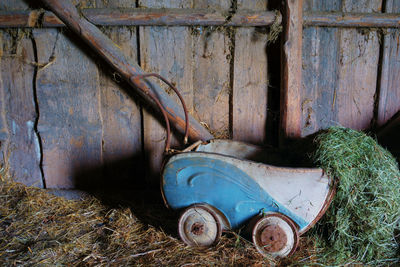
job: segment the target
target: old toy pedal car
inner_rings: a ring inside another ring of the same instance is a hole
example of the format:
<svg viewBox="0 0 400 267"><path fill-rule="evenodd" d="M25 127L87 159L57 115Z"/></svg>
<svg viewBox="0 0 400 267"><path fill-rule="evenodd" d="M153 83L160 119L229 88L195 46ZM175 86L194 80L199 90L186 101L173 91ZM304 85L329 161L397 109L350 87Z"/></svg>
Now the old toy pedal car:
<svg viewBox="0 0 400 267"><path fill-rule="evenodd" d="M163 197L166 205L174 209L184 209L178 224L179 235L187 245L199 247L207 247L216 243L219 239L223 230L241 227L247 223L252 225L252 239L258 251L265 255L284 257L294 252L298 244L299 236L312 227L325 212L334 194L334 190L328 178L321 169L291 168L277 167L253 161L256 156L260 158L263 152L261 148L244 143L228 140L213 140L206 144L200 144L195 150L176 154L169 158L164 167L162 174L162 187Z"/></svg>

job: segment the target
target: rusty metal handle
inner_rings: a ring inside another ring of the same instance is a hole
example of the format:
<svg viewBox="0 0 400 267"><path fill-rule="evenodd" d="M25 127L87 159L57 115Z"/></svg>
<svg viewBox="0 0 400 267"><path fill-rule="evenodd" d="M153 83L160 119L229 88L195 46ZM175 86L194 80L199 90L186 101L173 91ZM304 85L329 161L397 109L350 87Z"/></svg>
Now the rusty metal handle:
<svg viewBox="0 0 400 267"><path fill-rule="evenodd" d="M159 79L169 86L175 93L178 97L180 101L181 102L185 117L185 127L184 144L187 144L188 140L189 130L189 117L186 105L184 100L182 96L179 92L177 88L170 82L162 76L156 73L149 73L145 74L133 76L135 82L136 79L142 79L148 77L155 77Z"/></svg>
<svg viewBox="0 0 400 267"><path fill-rule="evenodd" d="M156 73L146 73L148 74L135 75L130 78L131 81L136 84L139 80L149 77L155 77L161 80L169 86L176 94L180 100L181 103L184 111L185 117L185 127L184 144L187 144L189 131L189 119L187 110L185 102L182 96L174 85L162 76ZM151 97L156 103L158 107L163 115L166 125L167 131L167 135L165 147L165 151L168 152L170 149L170 126L169 119L167 113L165 109L160 102L157 96L151 91L146 89L145 93Z"/></svg>

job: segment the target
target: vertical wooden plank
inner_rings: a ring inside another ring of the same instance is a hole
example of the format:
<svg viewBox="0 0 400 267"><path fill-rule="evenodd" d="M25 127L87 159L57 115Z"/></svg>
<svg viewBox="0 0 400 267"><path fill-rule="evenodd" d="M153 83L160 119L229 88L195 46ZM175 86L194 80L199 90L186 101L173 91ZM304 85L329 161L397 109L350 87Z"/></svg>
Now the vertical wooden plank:
<svg viewBox="0 0 400 267"><path fill-rule="evenodd" d="M265 142L266 132L267 110L268 80L268 72L266 46L267 44L266 35L255 28L237 28L235 36L234 49L234 68L232 96L232 131L233 139L256 144L261 144ZM267 10L267 1L260 1L238 0L238 12L242 9L260 10Z"/></svg>
<svg viewBox="0 0 400 267"><path fill-rule="evenodd" d="M229 47L230 41L228 35L213 28L198 27L194 28L182 27L140 27L140 51L141 65L145 70L159 73L177 85L183 96L191 113L194 117L208 126L210 130L218 135L226 135L229 130L229 56L230 52ZM163 155L165 136L164 127L149 114L145 110L144 115L144 144L146 156L146 161L150 163L149 170L149 177L153 177L153 182L157 181ZM151 8L209 8L227 10L230 6L229 1L182 1L178 0L165 3L152 0L140 1L140 6Z"/></svg>
<svg viewBox="0 0 400 267"><path fill-rule="evenodd" d="M0 10L11 10L15 9L18 10L22 9L26 9L29 7L27 2L23 0L2 0L0 3Z"/></svg>
<svg viewBox="0 0 400 267"><path fill-rule="evenodd" d="M377 126L381 126L391 119L393 115L400 110L400 74L400 55L399 51L400 39L400 30L394 29L388 29L384 36L382 62L382 70L380 84L380 91L378 107L378 111ZM387 0L385 10L386 13L400 13L400 1Z"/></svg>
<svg viewBox="0 0 400 267"><path fill-rule="evenodd" d="M35 108L35 100L33 84L34 80L34 66L35 62L34 49L31 39L21 31L14 30L15 36L13 37L3 31L0 38L1 53L0 64L0 76L1 108L2 112L1 117L1 146L3 161L2 165L8 166L9 172L15 180L28 185L34 185L39 187L43 187L40 165L41 154L38 137L35 131L35 123L38 115Z"/></svg>
<svg viewBox="0 0 400 267"><path fill-rule="evenodd" d="M303 29L302 75L301 100L300 112L301 116L301 130L302 136L306 136L315 132L322 128L328 127L334 124L337 120L335 88L338 88L338 62L340 29L336 28L320 27L308 27ZM325 1L305 0L303 10L306 11L337 11L341 10L341 1Z"/></svg>
<svg viewBox="0 0 400 267"><path fill-rule="evenodd" d="M133 182L133 177L141 177L144 169L143 165L141 112L139 104L136 104L132 96L126 91L125 84L117 76L113 76L109 67L102 68L99 66L101 70L99 74L101 103L100 107L100 111L102 126L102 155L105 172L105 177L115 177L118 181L120 187L122 182L127 186ZM113 42L119 46L123 53L134 61L137 61L137 27L111 27L102 30ZM136 6L135 1L125 0L114 1L106 3L102 1L96 1L96 8L131 8Z"/></svg>
<svg viewBox="0 0 400 267"><path fill-rule="evenodd" d="M376 32L357 29L341 29L308 27L304 30L303 59L303 78L301 104L301 136L305 136L327 127L338 124L355 129L364 129L369 127L373 118L374 104L374 96L376 92L378 62L379 58L379 40ZM305 2L304 8L308 10L354 12L379 12L381 5L381 0L369 1L353 1L349 0L337 1L310 1Z"/></svg>
<svg viewBox="0 0 400 267"><path fill-rule="evenodd" d="M284 22L283 51L282 80L281 84L282 88L281 97L281 125L283 138L297 138L301 136L301 121L300 110L302 75L302 27L302 0L287 0L285 3L285 17Z"/></svg>
<svg viewBox="0 0 400 267"><path fill-rule="evenodd" d="M359 130L369 128L373 118L374 106L374 96L376 91L377 79L377 74L380 48L378 35L376 31L371 31L363 32L356 29L346 29L341 31L340 42L341 49L339 59L339 82L336 93L336 98L338 118L339 123L344 126ZM343 5L342 12L376 12L380 11L382 0L346 0Z"/></svg>
<svg viewBox="0 0 400 267"><path fill-rule="evenodd" d="M102 127L99 114L100 96L98 87L99 81L98 72L95 65L76 43L54 29L50 30L35 29L33 33L35 38L39 63L51 63L47 67L39 69L36 84L40 114L38 128L42 139L43 159L43 168L47 188L73 188L81 182L75 180L78 173L101 163L101 143Z"/></svg>
<svg viewBox="0 0 400 267"><path fill-rule="evenodd" d="M145 71L158 73L175 84L180 91L188 106L189 111L192 109L192 101L193 93L192 86L191 39L188 27L147 27L139 27L140 49L140 61L141 66ZM164 122L157 119L150 113L146 110L143 110L144 143L145 157L147 166L146 171L147 181L154 184L158 183L158 178L164 154L164 146L166 134ZM151 0L139 1L139 6L151 8L161 8L165 7L174 8L190 8L190 2L186 1L174 0L163 3ZM177 144L176 138L173 138L172 143ZM167 89L165 85L161 84L162 88Z"/></svg>
<svg viewBox="0 0 400 267"><path fill-rule="evenodd" d="M232 57L231 50L233 44L227 28L219 29L213 27L201 28L194 28L192 32L193 74L193 114L199 121L205 123L216 138L229 138L229 114L230 110L229 105L229 100L231 92L230 77L230 61ZM224 1L209 0L207 1L193 1L193 8L207 8L226 13L231 6L231 1L223 0Z"/></svg>

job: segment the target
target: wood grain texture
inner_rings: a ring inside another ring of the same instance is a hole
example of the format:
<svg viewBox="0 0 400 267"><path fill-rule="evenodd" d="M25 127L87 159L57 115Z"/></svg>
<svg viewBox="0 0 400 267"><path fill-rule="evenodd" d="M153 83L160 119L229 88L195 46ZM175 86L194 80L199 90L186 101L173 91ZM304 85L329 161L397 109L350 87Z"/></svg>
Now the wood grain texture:
<svg viewBox="0 0 400 267"><path fill-rule="evenodd" d="M232 44L227 32L210 27L208 28L199 28L192 30L193 76L193 112L195 117L201 122L206 124L215 137L220 138L229 138L229 122L229 100L231 92L230 85L230 48ZM226 0L220 1L209 0L204 2L196 1L193 2L193 8L209 8L227 11L230 7L230 2Z"/></svg>
<svg viewBox="0 0 400 267"><path fill-rule="evenodd" d="M191 53L191 41L189 29L185 27L175 27L171 28L159 27L149 27L139 27L140 51L141 66L145 71L158 73L175 84L178 89L181 93L188 107L188 111L192 109L193 95ZM158 182L161 165L164 157L164 150L166 134L165 123L158 120L148 111L143 110L143 122L145 158L147 166L146 171L146 180L150 183L156 184ZM185 1L170 1L166 4L151 0L139 1L140 6L152 8L160 8L164 7L175 8L182 8L189 7L189 3ZM171 141L172 148L182 143L177 141L174 134ZM162 89L167 89L166 85L161 85Z"/></svg>
<svg viewBox="0 0 400 267"><path fill-rule="evenodd" d="M301 107L300 103L301 95L302 73L302 35L303 31L302 20L302 11L303 0L287 0L285 3L285 13L283 43L283 52L282 56L283 60L282 64L281 99L281 122L282 134L281 143L286 138L291 139L301 137L301 117L299 112Z"/></svg>
<svg viewBox="0 0 400 267"><path fill-rule="evenodd" d="M47 188L73 188L81 182L76 180L77 174L88 168L101 164L101 156L102 126L99 114L100 104L99 76L96 66L84 52L72 41L56 30L34 30L33 34L36 41L38 59L39 63L51 62L54 57L53 63L39 70L36 84L40 115L38 129L42 138L43 154L43 168Z"/></svg>
<svg viewBox="0 0 400 267"><path fill-rule="evenodd" d="M2 0L0 3L0 10L16 10L27 9L29 6L27 2L28 1L20 0Z"/></svg>
<svg viewBox="0 0 400 267"><path fill-rule="evenodd" d="M130 8L129 5L136 5L132 0L123 5L114 1L105 6L113 6L110 8L91 8L81 9L80 12L92 23L96 25L107 26L217 26L221 25L232 26L266 26L272 24L275 19L275 12L269 11L262 12L258 11L251 12L245 11L234 15L228 23L226 23L226 14L218 13L213 10L201 9L146 9ZM39 27L65 27L64 23L58 19L56 15L48 11L39 16L41 10L12 10L0 11L0 28L5 27ZM104 6L101 2L97 6ZM118 5L124 8L115 8Z"/></svg>
<svg viewBox="0 0 400 267"><path fill-rule="evenodd" d="M163 111L163 116L168 118L174 129L181 133L185 131L185 117L184 113L178 104L172 100L164 90L160 88L158 84L148 79L143 80L139 79L133 79L133 77L144 73L143 69L139 67L136 63L127 58L118 47L94 25L87 21L84 17L80 15L76 7L74 7L70 1L52 0L41 0L41 2L47 5L68 27L72 31L92 48L92 50L118 72L128 83L132 85L132 89L154 110L159 111L162 104L165 108ZM208 140L213 137L204 127L191 116L188 116L190 123L188 131L188 136L192 141L203 140Z"/></svg>
<svg viewBox="0 0 400 267"><path fill-rule="evenodd" d="M141 107L133 100L138 97L130 95L130 91L128 85L122 81L120 77L113 72L108 67L100 64L99 80L100 98L100 114L102 125L102 158L104 167L105 177L113 177L121 184L127 185L131 184L133 180L141 180L143 172L142 130L141 127ZM102 31L117 45L118 45L124 54L133 61L137 62L137 39L136 28L121 28L107 28ZM135 2L128 0L121 0L119 1L113 1L105 5L104 1L96 1L96 7L103 8L128 8L135 7ZM131 163L121 164L115 163L127 161Z"/></svg>
<svg viewBox="0 0 400 267"><path fill-rule="evenodd" d="M359 32L355 29L346 29L341 31L340 42L341 49L339 59L339 82L336 94L336 99L338 111L338 122L344 126L359 130L369 128L374 115L374 96L376 91L379 55L379 39L376 31ZM344 2L343 9L344 12L375 12L380 11L382 0L377 0L372 1L368 0L359 1L353 0L348 0Z"/></svg>
<svg viewBox="0 0 400 267"><path fill-rule="evenodd" d="M183 96L190 112L197 120L206 124L212 132L227 132L229 128L229 62L226 56L229 52L229 40L225 34L209 28L197 28L175 27L171 28L157 27L140 27L140 50L141 66L147 71L153 71L159 73L176 84ZM163 156L164 141L165 135L164 126L144 111L144 144L149 173L148 178L153 182L157 182ZM192 1L171 1L165 3L149 0L140 2L140 6L151 8L228 8L228 1Z"/></svg>
<svg viewBox="0 0 400 267"><path fill-rule="evenodd" d="M38 187L43 187L43 182L40 167L40 162L41 154L38 137L35 131L35 123L38 115L35 108L35 98L33 85L34 75L34 66L35 62L34 49L30 37L20 31L14 30L15 37L5 32L0 32L0 108L1 112L0 119L1 165L8 168L9 173L17 181L29 185L34 185Z"/></svg>
<svg viewBox="0 0 400 267"><path fill-rule="evenodd" d="M380 90L378 108L377 126L382 126L395 114L400 110L400 52L399 48L400 40L400 30L394 29L388 29L386 34L384 36L382 62L382 70L380 84ZM387 0L385 10L388 13L400 13L400 1Z"/></svg>
<svg viewBox="0 0 400 267"><path fill-rule="evenodd" d="M377 33L373 31L364 32L354 29L319 28L309 27L304 30L303 42L303 76L301 104L301 135L305 136L327 127L338 124L359 130L368 128L373 118L374 102L377 80L377 67L379 56L379 45ZM353 1L347 0L342 2L334 1L305 1L304 9L310 11L372 12L380 11L381 1Z"/></svg>
<svg viewBox="0 0 400 267"><path fill-rule="evenodd" d="M232 96L232 134L234 140L242 141L257 144L261 144L265 142L266 134L267 109L268 81L268 66L266 49L267 41L267 35L256 28L237 28L235 36L234 49L234 68ZM267 1L262 1L240 0L238 3L238 11L245 9L258 10L267 10Z"/></svg>
<svg viewBox="0 0 400 267"><path fill-rule="evenodd" d="M364 27L391 27L400 28L400 14L378 13L373 13L333 12L303 12L303 25L308 26L343 27L355 27L359 28Z"/></svg>
<svg viewBox="0 0 400 267"><path fill-rule="evenodd" d="M336 123L337 119L337 109L335 101L335 90L338 86L338 66L339 42L340 30L335 28L304 27L303 38L302 71L302 93L300 107L302 136L306 136L315 132L322 128L326 128ZM328 12L341 10L341 5L340 1L307 1L304 1L304 11L324 11Z"/></svg>

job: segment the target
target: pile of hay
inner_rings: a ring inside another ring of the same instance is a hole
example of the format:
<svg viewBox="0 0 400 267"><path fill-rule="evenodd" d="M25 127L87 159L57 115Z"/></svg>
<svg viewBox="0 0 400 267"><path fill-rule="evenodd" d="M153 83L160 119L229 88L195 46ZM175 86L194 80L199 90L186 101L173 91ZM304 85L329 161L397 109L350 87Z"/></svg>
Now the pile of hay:
<svg viewBox="0 0 400 267"><path fill-rule="evenodd" d="M160 229L143 223L132 213L130 208L110 208L102 204L93 197L82 200L69 200L51 195L40 189L25 186L2 177L0 183L0 266L64 265L73 266L79 265L98 266L154 265L161 266L222 265L250 265L265 266L273 262L264 258L253 248L252 244L233 233L223 237L217 246L205 251L199 251L186 246L176 238L165 233ZM156 208L150 212L157 212Z"/></svg>
<svg viewBox="0 0 400 267"><path fill-rule="evenodd" d="M316 139L318 148L315 154L315 159L326 172L337 180L337 193L329 209L312 233L316 241L315 245L318 249L317 262L332 265L340 265L358 263L376 265L386 265L400 262L399 246L397 242L400 218L400 174L396 160L390 153L377 144L374 139L361 132L341 127L333 127L319 134Z"/></svg>
<svg viewBox="0 0 400 267"><path fill-rule="evenodd" d="M144 212L151 213L150 225L137 217L143 212L139 206L129 206L117 208L108 206L93 197L88 197L82 200L68 200L48 194L45 190L29 187L13 182L0 173L0 266L63 265L111 266L139 265L184 266L196 265L273 266L334 265L355 264L388 265L400 262L399 248L395 237L400 215L400 173L396 162L392 156L371 138L362 133L344 128L334 127L317 136L318 149L315 155L316 160L329 175L337 179L337 193L329 209L318 225L308 234L300 239L300 246L294 256L279 261L263 258L250 243L233 232L223 236L222 240L216 246L204 251L200 251L186 246L178 240L176 234L166 234L163 229L176 228L176 218L157 206L143 207ZM158 228L151 225L163 225Z"/></svg>

